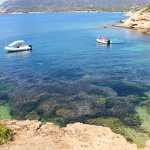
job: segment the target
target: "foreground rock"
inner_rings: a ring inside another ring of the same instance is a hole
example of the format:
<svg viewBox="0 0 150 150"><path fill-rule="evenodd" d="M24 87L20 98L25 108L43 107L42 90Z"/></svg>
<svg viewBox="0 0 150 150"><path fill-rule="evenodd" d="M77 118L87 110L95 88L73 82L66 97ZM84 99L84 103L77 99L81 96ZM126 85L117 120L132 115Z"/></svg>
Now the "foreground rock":
<svg viewBox="0 0 150 150"><path fill-rule="evenodd" d="M25 121L9 120L4 120L3 123L8 127L14 130L13 135L13 141L10 142L6 144L0 146L0 150L27 150L25 149L32 150L51 150L49 149L58 150L64 150L71 149L78 150L82 149L91 150L111 150L109 149L118 150L136 150L138 149L136 145L128 143L124 137L120 135L114 133L108 128L99 126L82 124L82 123L69 124L64 128L60 128L52 123L46 123L45 125L41 125L41 122L35 121L23 120ZM149 150L150 148L150 141L148 141L145 148L142 150Z"/></svg>
<svg viewBox="0 0 150 150"><path fill-rule="evenodd" d="M118 24L118 26L127 28L132 29L134 29L147 34L150 34L150 12L144 10L148 9L146 8L145 8L141 10L136 12L129 12L126 14L124 15L126 16L130 16L130 18L126 20L121 22L121 24Z"/></svg>

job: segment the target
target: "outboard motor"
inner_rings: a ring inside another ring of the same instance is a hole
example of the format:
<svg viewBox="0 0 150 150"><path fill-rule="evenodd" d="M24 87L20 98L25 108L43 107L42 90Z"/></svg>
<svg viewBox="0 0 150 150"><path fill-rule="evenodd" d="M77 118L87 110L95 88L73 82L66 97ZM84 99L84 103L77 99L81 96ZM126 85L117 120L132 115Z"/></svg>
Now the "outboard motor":
<svg viewBox="0 0 150 150"><path fill-rule="evenodd" d="M29 48L30 46L32 51L32 45L29 45Z"/></svg>
<svg viewBox="0 0 150 150"><path fill-rule="evenodd" d="M107 43L107 45L110 45L110 40L108 38Z"/></svg>

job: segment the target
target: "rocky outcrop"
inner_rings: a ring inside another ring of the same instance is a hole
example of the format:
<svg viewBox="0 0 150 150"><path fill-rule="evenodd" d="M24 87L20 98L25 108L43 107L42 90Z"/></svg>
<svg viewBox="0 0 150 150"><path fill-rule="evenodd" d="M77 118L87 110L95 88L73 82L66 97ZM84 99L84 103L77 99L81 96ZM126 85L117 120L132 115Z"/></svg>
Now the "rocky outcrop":
<svg viewBox="0 0 150 150"><path fill-rule="evenodd" d="M138 150L137 145L128 143L124 137L120 135L114 133L108 128L99 126L82 124L83 123L68 124L67 127L61 128L60 128L52 123L46 123L45 125L41 125L41 122L37 121L32 121L26 120L22 121L12 120L4 120L3 123L4 124L9 128L13 129L13 141L10 142L6 144L0 146L0 150L26 150L24 149L33 150L41 150L39 149L48 150L52 149L57 150L67 150L71 149L78 150L82 149L91 150L111 150L109 149L118 150ZM142 150L149 150L150 148L150 141L146 142L146 147Z"/></svg>
<svg viewBox="0 0 150 150"><path fill-rule="evenodd" d="M134 29L144 33L150 34L150 12L145 12L143 8L142 10L135 12L129 12L124 15L126 16L130 16L130 18L124 21L120 24L118 26L127 28L132 29Z"/></svg>
<svg viewBox="0 0 150 150"><path fill-rule="evenodd" d="M136 14L136 12L130 11L126 12L123 16L124 17L131 17L131 16Z"/></svg>

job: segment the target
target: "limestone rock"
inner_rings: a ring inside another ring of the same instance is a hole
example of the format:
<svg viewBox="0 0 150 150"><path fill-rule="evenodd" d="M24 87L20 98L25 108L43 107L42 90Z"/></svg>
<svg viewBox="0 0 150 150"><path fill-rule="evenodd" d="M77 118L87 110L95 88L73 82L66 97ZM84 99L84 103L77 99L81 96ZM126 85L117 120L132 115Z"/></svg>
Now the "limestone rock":
<svg viewBox="0 0 150 150"><path fill-rule="evenodd" d="M130 18L126 20L124 20L124 22L116 26L118 26L127 28L131 28L139 31L145 33L150 34L150 12L144 12L143 9L137 12L129 12L124 15L126 16L130 16Z"/></svg>
<svg viewBox="0 0 150 150"><path fill-rule="evenodd" d="M38 121L32 121L26 120L22 121L12 120L6 120L2 121L6 126L14 130L16 132L13 136L13 141L10 142L0 146L0 150L22 150L26 149L31 150L41 150L39 149L48 150L52 149L57 150L84 150L82 149L91 150L111 150L109 149L118 150L138 150L137 146L126 141L126 139L122 136L114 133L108 128L99 126L83 124L81 123L68 124L67 127L61 128L60 128L52 123L47 123L44 125L40 125L42 124ZM149 150L150 148L150 141L147 141L145 148L142 150Z"/></svg>
<svg viewBox="0 0 150 150"><path fill-rule="evenodd" d="M36 129L40 128L41 124L42 123L36 120L31 121L27 120L18 121L16 120L3 120L2 123L7 127L12 129L13 130L38 130Z"/></svg>

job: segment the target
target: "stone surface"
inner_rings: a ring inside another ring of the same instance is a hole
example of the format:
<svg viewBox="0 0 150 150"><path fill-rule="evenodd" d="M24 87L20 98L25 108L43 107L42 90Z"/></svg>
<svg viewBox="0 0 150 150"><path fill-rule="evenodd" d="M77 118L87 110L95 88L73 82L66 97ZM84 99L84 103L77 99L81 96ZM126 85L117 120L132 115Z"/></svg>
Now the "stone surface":
<svg viewBox="0 0 150 150"><path fill-rule="evenodd" d="M144 9L141 10L137 12L129 12L125 14L125 16L129 16L130 18L124 21L123 22L123 23L116 25L118 26L127 28L132 29L134 29L141 32L148 34L150 34L150 12L143 12Z"/></svg>
<svg viewBox="0 0 150 150"><path fill-rule="evenodd" d="M0 150L51 150L49 149L58 150L79 150L83 149L90 150L111 150L109 149L118 150L138 150L137 146L134 144L128 143L124 137L120 135L114 133L108 128L99 126L83 124L82 123L68 124L67 127L61 128L60 128L52 123L46 123L45 125L41 125L41 122L37 121L32 121L26 120L22 121L12 120L3 120L2 123L6 126L14 130L13 135L13 141L12 141L0 146ZM150 141L147 141L145 148L142 150L149 150L150 148Z"/></svg>

